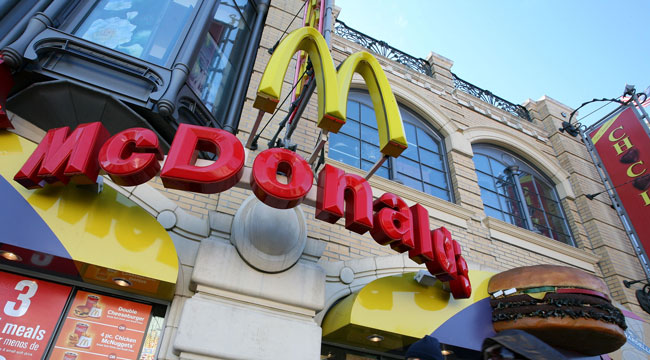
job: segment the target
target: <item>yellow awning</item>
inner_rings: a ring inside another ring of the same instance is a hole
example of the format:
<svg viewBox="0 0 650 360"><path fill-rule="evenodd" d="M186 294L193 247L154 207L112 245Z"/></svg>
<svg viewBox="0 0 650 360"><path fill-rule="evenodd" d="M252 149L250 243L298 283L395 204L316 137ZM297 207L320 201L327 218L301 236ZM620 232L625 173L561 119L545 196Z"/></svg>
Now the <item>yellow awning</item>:
<svg viewBox="0 0 650 360"><path fill-rule="evenodd" d="M493 273L489 272L470 270L469 275L473 289L471 298L459 300L453 299L448 291L444 290L440 281L435 286L427 287L418 284L414 279L415 273L408 273L380 278L368 284L359 291L348 296L333 306L326 315L322 324L324 340L380 350L390 350L402 348L423 337L431 334L444 323L463 310L489 296L487 292L487 284ZM384 341L373 343L367 339L372 334L382 335Z"/></svg>
<svg viewBox="0 0 650 360"><path fill-rule="evenodd" d="M71 184L66 186L50 186L37 190L26 190L12 178L37 146L33 143L8 131L0 131L0 190L3 200L0 204L0 217L3 223L3 233L0 237L0 247L21 253L22 262L17 265L45 272L53 272L88 282L167 300L172 299L178 272L178 259L173 242L166 230L148 213L132 201L108 186L99 194ZM127 280L132 285L125 288L115 284L115 278Z"/></svg>

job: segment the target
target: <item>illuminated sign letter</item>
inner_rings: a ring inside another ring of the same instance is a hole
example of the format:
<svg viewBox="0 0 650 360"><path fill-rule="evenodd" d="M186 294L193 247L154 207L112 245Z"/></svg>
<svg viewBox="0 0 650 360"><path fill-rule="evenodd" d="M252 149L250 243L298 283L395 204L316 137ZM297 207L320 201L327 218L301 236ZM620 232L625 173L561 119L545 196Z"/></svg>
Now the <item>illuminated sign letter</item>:
<svg viewBox="0 0 650 360"><path fill-rule="evenodd" d="M390 244L391 248L401 253L414 248L411 225L411 214L408 206L399 196L389 193L385 193L378 199L374 201L373 206L374 213L373 227L370 231L371 235L376 242L381 245L386 245Z"/></svg>
<svg viewBox="0 0 650 360"><path fill-rule="evenodd" d="M292 57L297 51L302 50L308 54L313 66L318 95L318 127L336 133L345 123L346 117L347 97L353 74L358 73L364 78L374 106L380 139L380 149L383 154L398 157L407 146L403 126L397 104L385 74L375 57L366 52L355 53L343 61L337 73L325 39L316 29L304 27L293 31L279 44L268 63L259 85L254 107L266 112L273 112L278 104L285 75Z"/></svg>
<svg viewBox="0 0 650 360"><path fill-rule="evenodd" d="M457 278L457 270L454 246L455 240L452 239L451 234L446 228L442 227L435 230L431 231L431 236L433 243L435 255L435 261L427 262L427 268L431 274L435 275L440 281L450 281Z"/></svg>
<svg viewBox="0 0 650 360"><path fill-rule="evenodd" d="M419 204L415 204L410 208L412 224L414 247L413 249L409 251L409 257L418 264L422 264L432 260L434 260L434 250L432 244L431 236L429 228L429 215L427 210Z"/></svg>
<svg viewBox="0 0 650 360"><path fill-rule="evenodd" d="M99 157L100 166L107 172L110 177L116 184L124 186L136 186L145 183L155 176L160 170L160 165L159 160L165 159L159 145L158 137L152 130L143 128L132 128L120 132L109 139L100 150Z"/></svg>
<svg viewBox="0 0 650 360"><path fill-rule="evenodd" d="M230 189L240 180L243 174L245 155L243 145L234 135L224 130L185 124L180 124L170 149L160 176L165 187L208 194L221 192ZM215 153L219 158L213 163L206 166L195 166L198 151L206 151Z"/></svg>
<svg viewBox="0 0 650 360"><path fill-rule="evenodd" d="M269 206L280 209L288 209L297 206L305 197L311 188L313 181L313 175L310 166L302 157L290 150L278 148L273 148L261 152L256 158L253 165L250 183L253 192L258 199ZM287 183L282 183L277 180L277 172L283 173L287 178Z"/></svg>
<svg viewBox="0 0 650 360"><path fill-rule="evenodd" d="M80 124L68 137L69 127L65 127L49 130L38 146L27 161L13 179L28 189L40 188L44 185L43 181L50 183L62 182L66 184L72 179L74 183L85 184L91 184L96 182L100 169L97 158L101 147L110 136L108 132L100 122Z"/></svg>
<svg viewBox="0 0 650 360"><path fill-rule="evenodd" d="M362 235L373 227L372 200L372 189L365 179L357 175L351 174L347 174L342 170L326 164L320 172L318 176L318 184L317 201L315 213L315 217L319 219L333 224L344 215L344 203L345 207L346 228Z"/></svg>

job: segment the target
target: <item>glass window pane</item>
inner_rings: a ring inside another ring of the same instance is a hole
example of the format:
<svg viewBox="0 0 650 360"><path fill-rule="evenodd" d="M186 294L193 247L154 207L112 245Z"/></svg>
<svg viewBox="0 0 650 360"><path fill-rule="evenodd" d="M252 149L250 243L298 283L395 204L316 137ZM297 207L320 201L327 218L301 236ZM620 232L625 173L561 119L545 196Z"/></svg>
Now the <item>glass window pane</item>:
<svg viewBox="0 0 650 360"><path fill-rule="evenodd" d="M416 178L420 178L420 167L418 163L414 161L410 160L406 158L401 157L394 160L395 167L398 172L404 173Z"/></svg>
<svg viewBox="0 0 650 360"><path fill-rule="evenodd" d="M348 101L347 104L347 113L346 115L347 119L353 119L358 121L359 119L359 108L360 104L358 102L352 101Z"/></svg>
<svg viewBox="0 0 650 360"><path fill-rule="evenodd" d="M517 195L517 191L511 179L504 176L502 176L497 179L497 191L502 195L514 200L519 201L519 196Z"/></svg>
<svg viewBox="0 0 650 360"><path fill-rule="evenodd" d="M74 33L84 39L158 65L164 65L170 56L176 44L179 40L197 4L197 0L100 0Z"/></svg>
<svg viewBox="0 0 650 360"><path fill-rule="evenodd" d="M389 171L387 166L386 165L382 165L375 173L373 176L380 176L384 178L389 178ZM362 159L362 164L361 169L365 171L368 171L373 167L374 163L363 160Z"/></svg>
<svg viewBox="0 0 650 360"><path fill-rule="evenodd" d="M475 166L476 169L488 174L493 174L489 164L488 156L487 158L485 155L479 154L474 154L473 159Z"/></svg>
<svg viewBox="0 0 650 360"><path fill-rule="evenodd" d="M507 220L504 217L502 212L496 209L487 206L486 205L485 210L486 215L497 219L512 223L512 221L509 217Z"/></svg>
<svg viewBox="0 0 650 360"><path fill-rule="evenodd" d="M566 244L573 246L573 242L570 236L566 234L560 233L555 232L555 239Z"/></svg>
<svg viewBox="0 0 650 360"><path fill-rule="evenodd" d="M436 153L440 153L439 144L439 143L432 138L427 132L420 128L417 128L418 145L423 148L425 148L432 151Z"/></svg>
<svg viewBox="0 0 650 360"><path fill-rule="evenodd" d="M409 147L412 143L413 145L417 145L416 129L414 125L405 122L404 124L403 122L405 133L406 138L409 145Z"/></svg>
<svg viewBox="0 0 650 360"><path fill-rule="evenodd" d="M548 214L556 216L561 217L563 216L561 211L560 206L557 202L544 198L542 198L543 205L545 210Z"/></svg>
<svg viewBox="0 0 650 360"><path fill-rule="evenodd" d="M368 127L364 125L361 125L361 138L362 140L373 144L377 146L379 145L379 139L378 130Z"/></svg>
<svg viewBox="0 0 650 360"><path fill-rule="evenodd" d="M363 104L360 104L361 113L360 114L361 118L361 122L366 125L372 127L376 129L377 127L377 122L376 122L374 109Z"/></svg>
<svg viewBox="0 0 650 360"><path fill-rule="evenodd" d="M534 231L539 233L542 235L553 238L552 234L549 228L546 227L542 225L534 224L534 228L535 227Z"/></svg>
<svg viewBox="0 0 650 360"><path fill-rule="evenodd" d="M201 99L204 104L218 119L223 117L230 103L232 92L231 90L239 74L241 65L250 34L250 30L241 15L248 17L255 15L255 8L249 3L241 9L231 0L222 0L219 5L209 26L208 31L198 52L197 58L188 76L187 83Z"/></svg>
<svg viewBox="0 0 650 360"><path fill-rule="evenodd" d="M422 183L418 180L410 177L402 173L398 173L397 175L397 179L405 185L417 190L421 191L423 190L422 185Z"/></svg>
<svg viewBox="0 0 650 360"><path fill-rule="evenodd" d="M331 134L329 142L329 157L335 160L340 161L353 166L359 167L360 163L359 154L359 142L358 140L343 134Z"/></svg>
<svg viewBox="0 0 650 360"><path fill-rule="evenodd" d="M422 149L419 149L420 157L420 161L424 164L437 169L442 170L444 169L443 161L443 157L441 155Z"/></svg>
<svg viewBox="0 0 650 360"><path fill-rule="evenodd" d="M422 180L428 183L436 185L445 188L447 187L447 180L444 172L424 166L422 166Z"/></svg>
<svg viewBox="0 0 650 360"><path fill-rule="evenodd" d="M424 186L424 191L427 193L437 197L445 200L450 201L450 195L448 190L439 188L440 187L433 186L425 183Z"/></svg>
<svg viewBox="0 0 650 360"><path fill-rule="evenodd" d="M573 243L554 189L549 182L539 175L532 166L524 162L519 158L490 145L479 144L473 147L474 153L474 159L482 197L486 206L486 213L495 211L496 207L493 203L494 199L486 190L489 186L489 176L484 173L490 171L496 181L496 190L499 195L500 206L504 211L504 217L513 224L525 228L530 228L526 218L531 217L533 229L528 229L569 244ZM510 158L519 168L521 173L515 177L506 175L504 163L500 159ZM515 181L519 182L525 199L520 199Z"/></svg>
<svg viewBox="0 0 650 360"><path fill-rule="evenodd" d="M501 207L498 196L496 193L487 190L481 189L481 197L485 206L486 205L496 208L500 209Z"/></svg>
<svg viewBox="0 0 650 360"><path fill-rule="evenodd" d="M339 132L342 133L347 134L353 137L358 138L359 138L360 130L360 126L358 122L352 119L347 119L345 124L340 128Z"/></svg>
<svg viewBox="0 0 650 360"><path fill-rule="evenodd" d="M234 0L234 2L238 8L241 14L243 15L248 27L251 28L254 20L255 13L253 12L248 11L248 7L250 6L249 0Z"/></svg>
<svg viewBox="0 0 650 360"><path fill-rule="evenodd" d="M408 147L404 150L400 156L401 157L405 157L411 159L415 161L418 161L418 146L409 142Z"/></svg>
<svg viewBox="0 0 650 360"><path fill-rule="evenodd" d="M492 173L496 176L500 175L501 174L505 174L505 172L506 166L492 158L490 158L489 161L492 169Z"/></svg>
<svg viewBox="0 0 650 360"><path fill-rule="evenodd" d="M477 172L478 182L479 186L493 191L497 191L496 190L494 183L494 179L492 177L485 174L481 172Z"/></svg>
<svg viewBox="0 0 650 360"><path fill-rule="evenodd" d="M368 143L364 142L361 142L361 159L369 161L373 163L373 164L377 161L382 157L379 147L373 144Z"/></svg>
<svg viewBox="0 0 650 360"><path fill-rule="evenodd" d="M563 233L568 234L569 232L567 228L566 223L563 218L555 216L549 215L549 219L551 227L554 231Z"/></svg>
<svg viewBox="0 0 650 360"><path fill-rule="evenodd" d="M519 206L518 202L512 199L503 196L499 196L500 203L501 205L501 209L508 213L512 214L516 214L517 216L521 216L521 214L519 210Z"/></svg>

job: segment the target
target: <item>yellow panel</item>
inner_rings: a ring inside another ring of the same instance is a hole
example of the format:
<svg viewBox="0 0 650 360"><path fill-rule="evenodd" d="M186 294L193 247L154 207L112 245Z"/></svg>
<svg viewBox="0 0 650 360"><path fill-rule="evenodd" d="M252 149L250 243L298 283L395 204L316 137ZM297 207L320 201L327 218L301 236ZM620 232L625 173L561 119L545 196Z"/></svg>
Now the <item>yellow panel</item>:
<svg viewBox="0 0 650 360"><path fill-rule="evenodd" d="M404 132L403 125L397 102L393 94L385 74L376 58L368 52L363 51L351 55L343 62L338 71L337 77L338 83L338 106L346 114L347 98L352 78L354 73L359 73L363 77L372 100L377 122L380 141L380 148L382 153L397 158L408 146Z"/></svg>
<svg viewBox="0 0 650 360"><path fill-rule="evenodd" d="M381 278L370 283L357 293L349 296L334 306L327 314L322 325L324 337L337 332L336 337L343 336L339 330L359 328L368 328L384 333L401 335L410 338L418 339L432 332L457 313L476 302L490 296L487 292L487 284L493 273L481 271L471 270L469 274L473 289L472 296L468 299L457 300L450 296L449 292L443 290L440 282L431 287L426 287L419 284L414 280L415 273L409 273Z"/></svg>
<svg viewBox="0 0 650 360"><path fill-rule="evenodd" d="M71 184L66 186L50 186L37 190L28 190L12 180L16 173L37 146L33 143L7 131L0 131L0 173L28 202L50 228L68 252L77 265L82 276L87 280L101 283L106 270L122 276L129 276L135 290L150 295L158 295L171 298L178 273L178 261L173 241L165 230L152 216L139 206L107 185L100 194Z"/></svg>
<svg viewBox="0 0 650 360"><path fill-rule="evenodd" d="M366 52L355 53L343 62L339 71L335 70L332 58L324 38L315 28L304 27L293 31L278 45L268 63L260 82L254 107L266 112L274 112L281 95L281 90L288 66L294 54L300 50L306 51L313 66L318 96L318 127L336 134L345 123L346 113L347 97L353 74L358 72L365 79L374 106L379 132L381 153L397 158L407 148L407 144L400 115L397 104L385 74L375 57Z"/></svg>

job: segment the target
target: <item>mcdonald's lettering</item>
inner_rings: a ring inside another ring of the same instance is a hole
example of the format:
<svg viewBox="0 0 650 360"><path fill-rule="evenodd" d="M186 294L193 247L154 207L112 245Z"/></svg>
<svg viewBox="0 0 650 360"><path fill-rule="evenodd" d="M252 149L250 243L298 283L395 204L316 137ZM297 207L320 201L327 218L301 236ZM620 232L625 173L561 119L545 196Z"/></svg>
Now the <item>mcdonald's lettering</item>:
<svg viewBox="0 0 650 360"><path fill-rule="evenodd" d="M439 280L449 282L452 295L456 298L468 298L471 294L471 286L460 246L444 227L430 231L428 210L418 204L408 207L400 197L387 192L373 202L372 190L368 182L360 176L350 174L326 164L319 174L317 184L316 218L333 224L345 216L345 228L360 234L370 233L377 243L390 246L398 252L408 252L411 259L426 266ZM134 186L147 182L160 168L157 161L161 156L156 139L148 129L136 128L123 131L109 139L100 122L81 125L68 137L69 128L50 129L43 141L13 179L28 188L41 187L45 183L68 182L72 176L86 179L96 179L102 168L116 182ZM160 175L165 187L204 193L216 193L225 191L236 185L242 177L245 157L242 145L234 135L223 130L185 124L180 124ZM249 182L254 195L265 204L278 209L288 209L300 204L313 187L313 175L307 162L299 155L289 150L272 148L260 152L254 161ZM194 154L200 150L218 153L218 160L207 166L197 166ZM286 175L288 181L278 181L278 172Z"/></svg>
<svg viewBox="0 0 650 360"><path fill-rule="evenodd" d="M380 150L385 155L398 157L407 146L402 122L396 101L384 72L376 58L367 52L359 52L351 55L342 63L337 71L325 40L316 29L305 27L293 31L279 44L268 63L260 82L254 107L266 112L273 112L278 104L284 78L292 57L299 50L305 51L311 60L318 93L318 119L317 126L325 130L337 133L345 123L348 93L354 73L360 74L365 81L374 106L380 138Z"/></svg>
<svg viewBox="0 0 650 360"><path fill-rule="evenodd" d="M245 153L242 143L232 134L219 129L180 123L161 171L159 162L162 158L156 135L150 130L141 128L127 129L110 138L102 123L81 124L70 136L68 127L51 130L13 179L28 188L42 187L46 183L67 182L74 178L82 182L94 182L102 169L116 184L134 186L147 182L159 172L164 187L209 194L223 192L240 183L244 173ZM407 252L412 260L427 267L440 281L449 282L450 291L455 298L468 298L472 292L467 266L458 243L444 227L430 231L428 210L419 204L408 207L403 199L388 192L374 201L371 187L365 179L326 164L318 175L316 196L315 217L332 224L345 217L345 229L361 234L368 232L379 245L389 245L400 253ZM324 38L313 28L306 27L291 32L277 47L269 62L261 80L254 106L266 112L273 112L277 106L283 81L292 56L299 50L305 51L312 62L318 94L318 127L336 133L345 125L348 93L354 72L360 74L366 82L376 113L381 153L397 158L407 146L402 122L395 98L385 75L377 60L367 52L356 53L347 58L337 72ZM311 190L314 181L311 168L303 158L290 150L271 148L259 153L253 163L249 184L253 194L262 202L277 209L288 209L299 205ZM217 154L217 160L206 166L197 166L197 151L207 151ZM286 180L279 181L277 173L285 174Z"/></svg>

